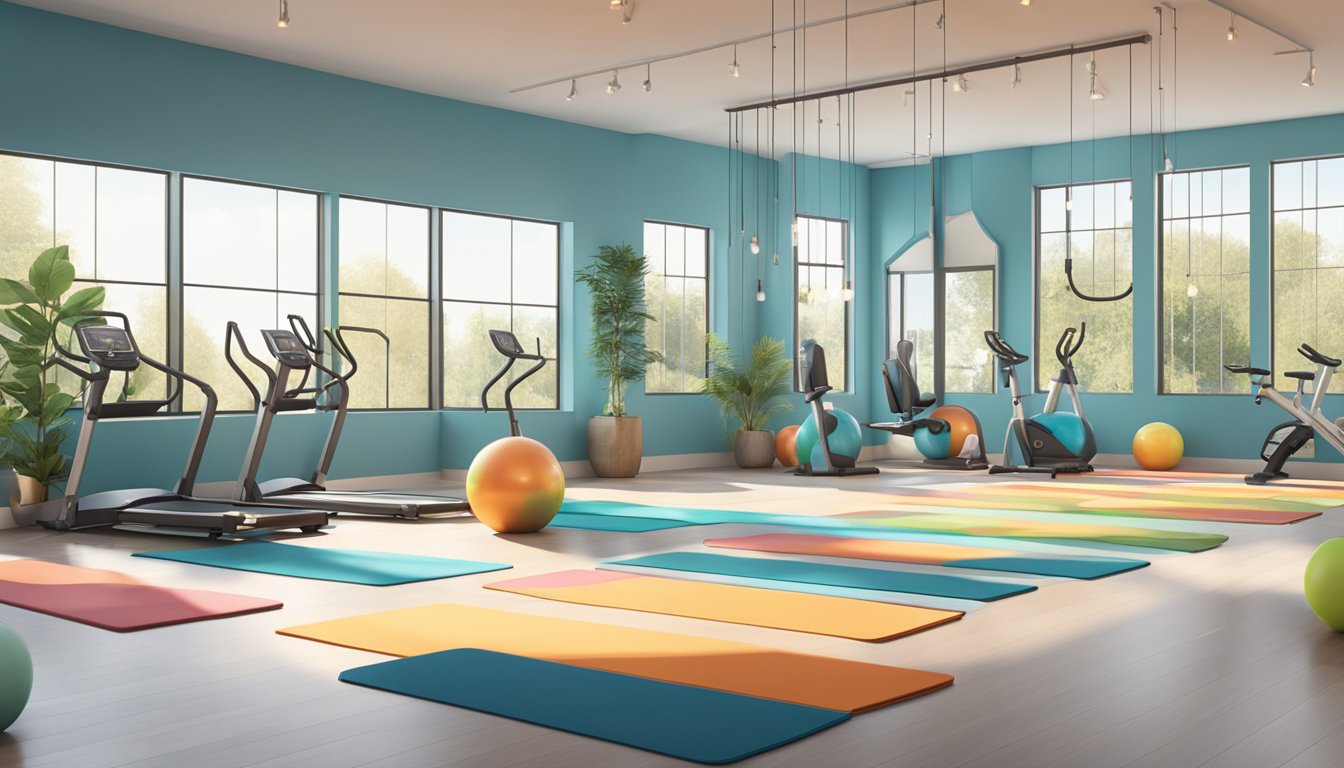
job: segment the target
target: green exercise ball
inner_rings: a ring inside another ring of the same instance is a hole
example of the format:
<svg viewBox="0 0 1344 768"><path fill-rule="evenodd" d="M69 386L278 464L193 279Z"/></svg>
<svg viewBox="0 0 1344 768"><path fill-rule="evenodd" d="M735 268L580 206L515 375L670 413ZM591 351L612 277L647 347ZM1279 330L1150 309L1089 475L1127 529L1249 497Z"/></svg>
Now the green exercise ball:
<svg viewBox="0 0 1344 768"><path fill-rule="evenodd" d="M5 731L20 715L28 702L32 684L32 661L27 646L15 630L5 623L0 622L0 732Z"/></svg>
<svg viewBox="0 0 1344 768"><path fill-rule="evenodd" d="M1344 632L1344 538L1332 538L1321 544L1311 557L1306 568L1304 590L1309 604L1318 617L1335 631Z"/></svg>

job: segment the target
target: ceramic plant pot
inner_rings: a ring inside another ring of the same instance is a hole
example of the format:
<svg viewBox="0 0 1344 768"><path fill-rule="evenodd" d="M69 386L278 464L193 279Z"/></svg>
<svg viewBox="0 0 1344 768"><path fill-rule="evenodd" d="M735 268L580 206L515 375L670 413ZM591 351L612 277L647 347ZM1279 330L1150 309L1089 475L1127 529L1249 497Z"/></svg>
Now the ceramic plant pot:
<svg viewBox="0 0 1344 768"><path fill-rule="evenodd" d="M17 495L10 501L18 503L10 506L24 506L46 502L48 489L46 485L33 478L19 474L17 478Z"/></svg>
<svg viewBox="0 0 1344 768"><path fill-rule="evenodd" d="M625 478L637 476L642 460L642 422L639 416L600 416L590 418L588 425L588 444L589 460L594 472L598 477Z"/></svg>
<svg viewBox="0 0 1344 768"><path fill-rule="evenodd" d="M733 450L735 461L740 468L765 468L770 467L774 464L776 457L775 437L773 431L763 430L739 430L734 433Z"/></svg>

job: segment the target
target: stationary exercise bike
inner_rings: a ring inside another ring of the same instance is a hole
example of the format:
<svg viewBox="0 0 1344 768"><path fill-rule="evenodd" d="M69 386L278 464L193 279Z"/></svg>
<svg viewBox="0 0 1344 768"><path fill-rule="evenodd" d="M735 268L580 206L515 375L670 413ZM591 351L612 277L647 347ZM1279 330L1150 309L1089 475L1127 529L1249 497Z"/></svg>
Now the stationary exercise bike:
<svg viewBox="0 0 1344 768"><path fill-rule="evenodd" d="M795 470L795 474L811 476L851 476L877 474L879 468L868 466L855 466L861 448L862 431L854 417L843 410L824 408L823 397L833 389L829 385L823 346L810 338L800 344L798 359L798 383L806 404L811 407L812 413L799 429L797 436L799 466Z"/></svg>
<svg viewBox="0 0 1344 768"><path fill-rule="evenodd" d="M1077 389L1078 379L1071 359L1081 347L1085 336L1086 325L1082 322L1079 329L1068 327L1057 341L1055 352L1062 369L1051 381L1044 409L1040 414L1028 418L1025 414L1015 366L1029 361L1028 356L1018 353L995 331L986 331L984 335L989 348L999 358L1003 383L1011 391L1013 414L1005 438L1003 464L990 467L990 473L1044 473L1054 477L1059 473L1079 473L1093 471L1089 461L1096 455L1095 437L1085 414ZM1060 396L1065 390L1068 394L1073 407L1073 413L1057 410ZM1010 464L1011 446L1015 440L1022 458L1022 465Z"/></svg>
<svg viewBox="0 0 1344 768"><path fill-rule="evenodd" d="M1227 363L1225 369L1234 374L1250 374L1256 389L1254 400L1257 405L1266 397L1296 418L1272 427L1264 440L1260 453L1267 465L1260 471L1244 477L1247 484L1262 485L1272 480L1290 477L1282 468L1286 461L1318 434L1337 450L1344 454L1344 430L1324 415L1321 410L1333 373L1342 364L1340 359L1328 357L1303 342L1297 351L1318 366L1316 371L1289 371L1284 375L1297 380L1297 391L1290 401L1274 387L1271 370ZM1309 381L1316 382L1309 406L1302 407L1305 384Z"/></svg>

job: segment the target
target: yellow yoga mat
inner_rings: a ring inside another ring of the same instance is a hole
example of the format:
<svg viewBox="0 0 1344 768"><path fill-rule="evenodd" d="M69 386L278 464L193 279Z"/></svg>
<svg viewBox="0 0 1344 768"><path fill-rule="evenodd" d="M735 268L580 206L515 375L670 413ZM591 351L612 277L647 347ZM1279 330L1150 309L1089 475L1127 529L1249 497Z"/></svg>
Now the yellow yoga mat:
<svg viewBox="0 0 1344 768"><path fill-rule="evenodd" d="M901 605L831 596L655 577L614 571L572 570L486 584L486 588L565 602L625 609L804 632L875 642L889 640L959 619L963 612Z"/></svg>
<svg viewBox="0 0 1344 768"><path fill-rule="evenodd" d="M451 604L438 604L362 615L278 630L280 634L397 656L411 656L458 648L476 648L676 683L855 713L881 707L952 684L952 675L809 655L735 642Z"/></svg>

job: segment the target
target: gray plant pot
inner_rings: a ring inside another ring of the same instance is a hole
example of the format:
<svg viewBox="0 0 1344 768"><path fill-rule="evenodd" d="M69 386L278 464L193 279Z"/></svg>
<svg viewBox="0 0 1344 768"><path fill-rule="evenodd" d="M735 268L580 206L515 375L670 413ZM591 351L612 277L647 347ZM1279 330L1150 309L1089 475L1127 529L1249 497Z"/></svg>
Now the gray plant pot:
<svg viewBox="0 0 1344 768"><path fill-rule="evenodd" d="M642 419L637 416L614 417L610 416L591 417L588 423L588 439L589 461L597 477L624 478L637 476L642 462Z"/></svg>
<svg viewBox="0 0 1344 768"><path fill-rule="evenodd" d="M737 430L734 435L733 444L733 450L735 461L740 468L765 468L773 466L776 458L774 432L766 430Z"/></svg>

